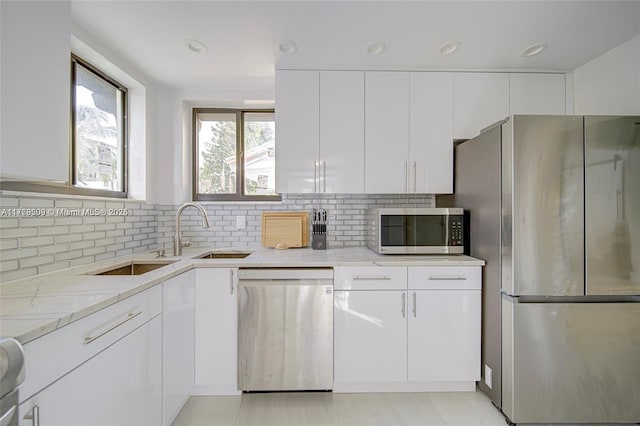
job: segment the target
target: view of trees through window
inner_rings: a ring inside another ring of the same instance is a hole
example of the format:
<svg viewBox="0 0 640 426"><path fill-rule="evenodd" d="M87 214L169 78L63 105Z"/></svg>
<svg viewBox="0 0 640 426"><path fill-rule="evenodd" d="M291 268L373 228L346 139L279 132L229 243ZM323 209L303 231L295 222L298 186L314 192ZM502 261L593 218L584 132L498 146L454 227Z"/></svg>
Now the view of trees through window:
<svg viewBox="0 0 640 426"><path fill-rule="evenodd" d="M215 195L230 195L238 199L260 196L277 196L275 189L275 124L273 111L224 111L196 110L197 154L197 194L199 199L226 199ZM205 197L208 193L212 197Z"/></svg>
<svg viewBox="0 0 640 426"><path fill-rule="evenodd" d="M74 60L74 95L72 99L74 119L73 137L74 151L74 185L78 187L124 192L124 90L116 86L80 64Z"/></svg>

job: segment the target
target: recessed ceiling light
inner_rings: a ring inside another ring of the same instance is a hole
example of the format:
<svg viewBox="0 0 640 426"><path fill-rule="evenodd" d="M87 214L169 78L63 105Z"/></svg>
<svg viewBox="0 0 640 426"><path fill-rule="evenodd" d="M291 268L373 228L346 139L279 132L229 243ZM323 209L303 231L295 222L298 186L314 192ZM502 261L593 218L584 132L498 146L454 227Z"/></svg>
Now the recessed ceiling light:
<svg viewBox="0 0 640 426"><path fill-rule="evenodd" d="M192 39L188 39L187 41L187 45L190 50L195 53L205 53L208 51L208 47L202 42L198 40Z"/></svg>
<svg viewBox="0 0 640 426"><path fill-rule="evenodd" d="M371 55L377 55L381 53L385 50L385 44L381 42L375 42L368 45L367 46L367 53Z"/></svg>
<svg viewBox="0 0 640 426"><path fill-rule="evenodd" d="M444 55L448 55L453 53L460 47L460 43L457 41L451 41L442 44L438 46L438 49L440 53Z"/></svg>
<svg viewBox="0 0 640 426"><path fill-rule="evenodd" d="M289 40L286 40L281 43L279 47L280 51L284 53L289 54L293 53L297 51L297 46L293 41Z"/></svg>
<svg viewBox="0 0 640 426"><path fill-rule="evenodd" d="M547 45L542 43L538 43L540 44L535 44L529 47L522 51L521 56L524 57L531 57L539 54L547 48Z"/></svg>

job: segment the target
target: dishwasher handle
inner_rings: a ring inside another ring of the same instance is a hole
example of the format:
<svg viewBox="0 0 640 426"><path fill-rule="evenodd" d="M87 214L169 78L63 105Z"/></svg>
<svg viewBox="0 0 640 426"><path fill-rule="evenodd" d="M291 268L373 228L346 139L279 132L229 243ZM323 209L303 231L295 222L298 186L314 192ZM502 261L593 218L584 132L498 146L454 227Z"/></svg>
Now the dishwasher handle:
<svg viewBox="0 0 640 426"><path fill-rule="evenodd" d="M285 280L301 280L305 279L326 280L333 280L333 269L329 268L253 268L249 269L238 269L238 280L275 280L280 281Z"/></svg>

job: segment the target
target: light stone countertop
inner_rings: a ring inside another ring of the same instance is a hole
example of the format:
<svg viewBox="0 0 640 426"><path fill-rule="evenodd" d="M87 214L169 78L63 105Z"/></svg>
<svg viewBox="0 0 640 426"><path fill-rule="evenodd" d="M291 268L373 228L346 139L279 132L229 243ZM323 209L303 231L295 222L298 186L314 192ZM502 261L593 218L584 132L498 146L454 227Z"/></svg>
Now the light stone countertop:
<svg viewBox="0 0 640 426"><path fill-rule="evenodd" d="M213 249L203 247L184 249L183 256L157 259L154 254L144 253L116 258L29 278L7 282L0 284L0 337L14 337L23 344L160 283L172 277L194 268L209 267L315 267L361 266L483 266L485 261L462 255L412 255L408 256L380 255L364 247L335 249L316 251L309 248L282 250L226 247ZM140 275L90 275L94 273L128 264L132 261L143 261L150 263L174 262ZM212 251L233 251L252 252L248 257L241 259L193 259Z"/></svg>

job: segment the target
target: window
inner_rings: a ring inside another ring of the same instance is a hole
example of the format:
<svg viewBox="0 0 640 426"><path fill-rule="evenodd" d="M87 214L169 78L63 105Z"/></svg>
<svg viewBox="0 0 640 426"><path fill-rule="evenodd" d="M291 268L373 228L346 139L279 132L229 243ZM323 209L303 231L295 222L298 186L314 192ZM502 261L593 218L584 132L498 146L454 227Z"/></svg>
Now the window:
<svg viewBox="0 0 640 426"><path fill-rule="evenodd" d="M275 191L275 123L273 110L233 110L193 108L193 133L194 151L193 166L194 174L193 191L194 200L247 201L280 200L280 196Z"/></svg>
<svg viewBox="0 0 640 426"><path fill-rule="evenodd" d="M71 98L72 110L72 178L73 186L88 194L126 197L127 191L127 168L126 157L127 135L127 92L125 87L97 70L76 56L72 56L72 94Z"/></svg>

